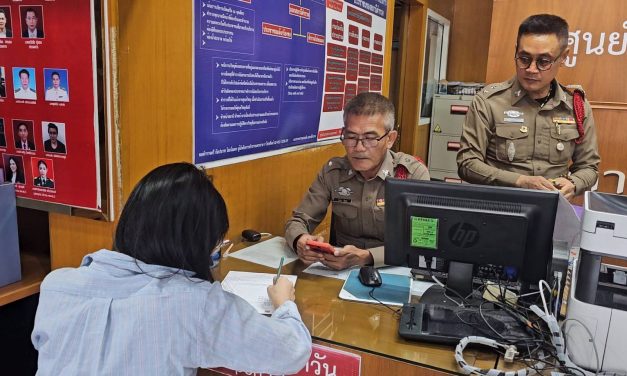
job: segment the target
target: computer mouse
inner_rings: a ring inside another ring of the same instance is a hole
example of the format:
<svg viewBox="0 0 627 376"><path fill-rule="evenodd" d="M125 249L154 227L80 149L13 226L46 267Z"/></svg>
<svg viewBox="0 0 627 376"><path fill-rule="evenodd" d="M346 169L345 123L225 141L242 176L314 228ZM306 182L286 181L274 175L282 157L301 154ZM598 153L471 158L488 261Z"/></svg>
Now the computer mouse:
<svg viewBox="0 0 627 376"><path fill-rule="evenodd" d="M251 229L247 229L242 231L242 237L247 241L252 242L256 242L260 240L261 238L261 233L255 230Z"/></svg>
<svg viewBox="0 0 627 376"><path fill-rule="evenodd" d="M378 270L373 266L364 266L360 268L358 278L361 283L366 286L371 287L377 287L381 286L382 282L382 278Z"/></svg>

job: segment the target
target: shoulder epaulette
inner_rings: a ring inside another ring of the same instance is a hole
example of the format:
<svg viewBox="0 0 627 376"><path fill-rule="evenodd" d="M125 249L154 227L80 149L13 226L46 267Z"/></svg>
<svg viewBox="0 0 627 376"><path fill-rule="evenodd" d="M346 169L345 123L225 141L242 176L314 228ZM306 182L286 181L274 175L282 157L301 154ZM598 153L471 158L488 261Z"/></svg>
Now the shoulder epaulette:
<svg viewBox="0 0 627 376"><path fill-rule="evenodd" d="M414 173L420 164L425 164L423 160L419 157L406 154L402 153L398 153L395 157L395 168L394 177L404 179L409 175Z"/></svg>
<svg viewBox="0 0 627 376"><path fill-rule="evenodd" d="M346 168L345 163L345 159L342 157L336 157L332 158L326 163L324 167L324 171L327 172L338 169L342 169Z"/></svg>
<svg viewBox="0 0 627 376"><path fill-rule="evenodd" d="M570 95L572 96L576 92L581 94L583 98L581 99L585 99L585 92L582 86L580 85L569 85L565 86L561 84L560 83L561 88Z"/></svg>
<svg viewBox="0 0 627 376"><path fill-rule="evenodd" d="M477 93L486 98L501 92L508 89L512 86L513 82L514 81L507 81L505 82L498 83L492 84L487 85Z"/></svg>

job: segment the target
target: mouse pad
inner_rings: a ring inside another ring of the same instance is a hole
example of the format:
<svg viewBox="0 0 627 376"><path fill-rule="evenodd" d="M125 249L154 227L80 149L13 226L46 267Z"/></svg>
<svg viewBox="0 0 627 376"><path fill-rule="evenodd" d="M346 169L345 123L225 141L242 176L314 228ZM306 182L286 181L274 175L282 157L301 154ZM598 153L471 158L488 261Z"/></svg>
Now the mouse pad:
<svg viewBox="0 0 627 376"><path fill-rule="evenodd" d="M373 296L385 304L400 306L410 301L411 288L410 283L410 277L393 274L380 273L382 280L382 286L374 288ZM374 303L379 303L370 297L369 293L373 288L362 285L358 278L359 270L357 269L351 271L342 288L339 295L341 299L365 302Z"/></svg>

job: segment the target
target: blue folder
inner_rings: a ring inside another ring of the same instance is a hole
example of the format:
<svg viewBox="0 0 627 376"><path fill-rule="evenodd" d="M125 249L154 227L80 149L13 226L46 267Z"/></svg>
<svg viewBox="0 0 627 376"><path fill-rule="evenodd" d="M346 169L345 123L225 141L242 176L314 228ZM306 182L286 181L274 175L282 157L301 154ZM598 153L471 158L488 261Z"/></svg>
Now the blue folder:
<svg viewBox="0 0 627 376"><path fill-rule="evenodd" d="M401 306L410 301L411 288L410 283L410 277L401 275L380 273L382 278L382 285L373 289L373 296L384 304ZM376 300L371 298L369 294L372 288L362 285L358 278L359 269L351 271L340 292L339 297L343 299L357 301L373 303L380 303Z"/></svg>

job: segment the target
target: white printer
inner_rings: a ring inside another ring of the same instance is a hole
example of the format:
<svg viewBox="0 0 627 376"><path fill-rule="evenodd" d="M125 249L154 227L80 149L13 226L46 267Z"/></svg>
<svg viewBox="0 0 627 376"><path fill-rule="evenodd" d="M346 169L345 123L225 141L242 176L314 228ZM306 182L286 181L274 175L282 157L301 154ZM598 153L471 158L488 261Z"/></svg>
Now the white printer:
<svg viewBox="0 0 627 376"><path fill-rule="evenodd" d="M627 373L627 287L625 268L605 264L601 258L606 257L627 260L627 196L592 192L585 192L585 208L582 224L580 256L573 266L572 280L564 330L567 351L572 361L579 366L592 371ZM590 340L592 335L594 346Z"/></svg>

